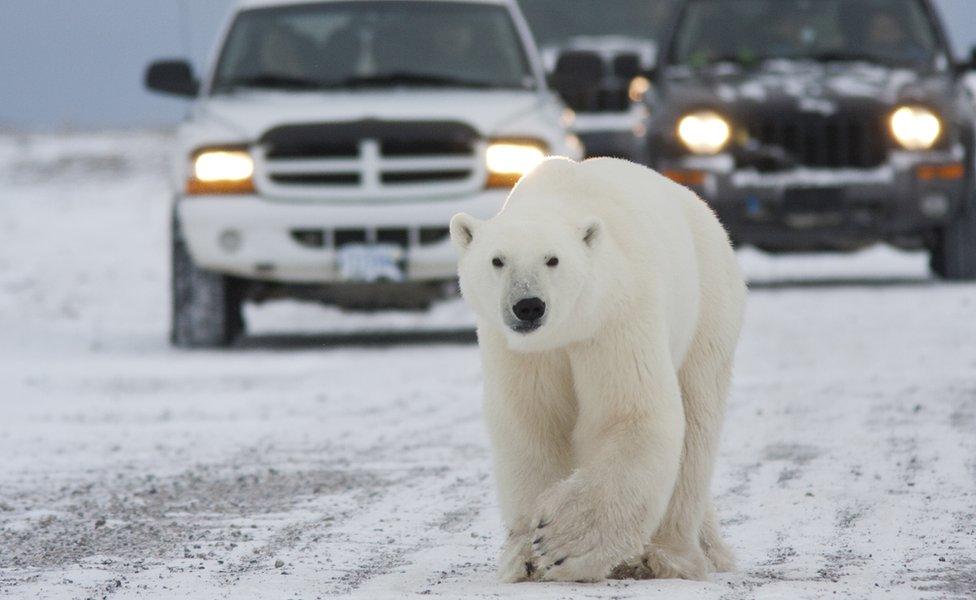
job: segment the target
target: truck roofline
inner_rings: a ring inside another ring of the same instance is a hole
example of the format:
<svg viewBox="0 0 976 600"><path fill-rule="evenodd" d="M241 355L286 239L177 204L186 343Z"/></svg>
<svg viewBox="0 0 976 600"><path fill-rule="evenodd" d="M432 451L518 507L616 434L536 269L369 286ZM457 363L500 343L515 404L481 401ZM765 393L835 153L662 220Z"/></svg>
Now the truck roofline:
<svg viewBox="0 0 976 600"><path fill-rule="evenodd" d="M246 9L261 8L282 6L325 3L344 2L350 0L238 0L237 6L237 10ZM409 0L407 1L430 2L462 2L479 4L510 5L514 4L515 0Z"/></svg>

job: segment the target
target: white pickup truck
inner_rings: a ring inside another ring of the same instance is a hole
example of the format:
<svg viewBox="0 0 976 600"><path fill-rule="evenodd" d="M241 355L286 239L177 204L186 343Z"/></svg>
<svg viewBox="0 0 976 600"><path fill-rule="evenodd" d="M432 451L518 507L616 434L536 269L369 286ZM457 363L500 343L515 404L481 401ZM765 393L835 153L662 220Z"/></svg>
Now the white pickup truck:
<svg viewBox="0 0 976 600"><path fill-rule="evenodd" d="M172 343L182 347L216 347L229 344L245 331L241 303L287 297L326 302L350 309L424 308L451 291L455 281L456 257L448 236L449 217L461 211L487 218L497 211L516 180L550 153L581 158L582 146L568 130L566 108L546 86L545 73L526 23L513 0L244 0L230 18L208 75L199 81L187 61L159 61L149 66L145 82L150 89L194 99L187 121L180 127L174 173Z"/></svg>

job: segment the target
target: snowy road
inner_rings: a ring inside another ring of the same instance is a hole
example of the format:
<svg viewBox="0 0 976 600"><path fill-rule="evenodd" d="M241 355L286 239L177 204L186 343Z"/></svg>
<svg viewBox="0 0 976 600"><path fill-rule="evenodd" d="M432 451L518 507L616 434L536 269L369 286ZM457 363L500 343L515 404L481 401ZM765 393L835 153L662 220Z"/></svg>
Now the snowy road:
<svg viewBox="0 0 976 600"><path fill-rule="evenodd" d="M616 581L598 585L498 585L491 570L501 535L479 405L480 375L476 348L456 335L401 338L397 344L376 346L320 333L363 328L465 328L470 318L458 302L442 306L431 316L348 317L313 307L286 305L249 310L258 337L227 353L181 353L166 347L166 205L158 136L134 135L59 139L0 137L0 596L15 598L408 598L416 596L454 598L958 598L976 598L976 286L949 286L927 279L924 256L877 249L855 257L771 258L747 251L741 256L754 285L714 490L727 539L738 552L739 570L704 583Z"/></svg>

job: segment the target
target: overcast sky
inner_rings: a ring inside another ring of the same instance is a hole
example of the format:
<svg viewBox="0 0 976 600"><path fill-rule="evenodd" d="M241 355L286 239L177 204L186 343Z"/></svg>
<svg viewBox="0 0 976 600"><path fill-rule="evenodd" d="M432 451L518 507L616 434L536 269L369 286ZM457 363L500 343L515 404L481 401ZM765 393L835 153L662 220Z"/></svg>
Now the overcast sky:
<svg viewBox="0 0 976 600"><path fill-rule="evenodd" d="M142 86L143 71L148 62L157 57L191 56L199 64L204 64L219 29L235 0L0 0L0 125L41 128L160 125L178 122L185 110L184 102L146 93ZM181 4L185 10L181 22Z"/></svg>
<svg viewBox="0 0 976 600"><path fill-rule="evenodd" d="M184 115L185 102L148 94L142 87L143 70L153 58L190 55L200 67L206 61L218 31L235 0L0 0L0 127L56 129L66 127L124 127L174 124ZM959 53L976 43L976 0L936 0L943 9Z"/></svg>

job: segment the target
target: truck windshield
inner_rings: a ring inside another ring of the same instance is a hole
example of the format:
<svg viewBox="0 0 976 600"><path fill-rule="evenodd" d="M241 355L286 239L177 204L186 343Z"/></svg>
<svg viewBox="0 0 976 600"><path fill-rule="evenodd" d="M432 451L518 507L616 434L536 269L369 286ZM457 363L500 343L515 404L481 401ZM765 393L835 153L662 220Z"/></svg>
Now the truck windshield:
<svg viewBox="0 0 976 600"><path fill-rule="evenodd" d="M237 16L218 62L212 93L226 93L242 88L286 89L291 90L351 89L374 87L440 87L533 89L536 84L519 35L505 6L464 2L423 2L399 0L333 2L248 10Z"/></svg>
<svg viewBox="0 0 976 600"><path fill-rule="evenodd" d="M698 67L721 62L733 62L747 65L773 58L825 61L864 61L895 65L930 65L939 52L939 44L931 22L918 0L736 0L694 0L688 4L681 19L674 43L672 63Z"/></svg>
<svg viewBox="0 0 976 600"><path fill-rule="evenodd" d="M643 40L654 41L668 25L677 0L571 0L519 0L519 4L528 21L539 44L544 47L563 46L574 38L583 37L616 35Z"/></svg>

